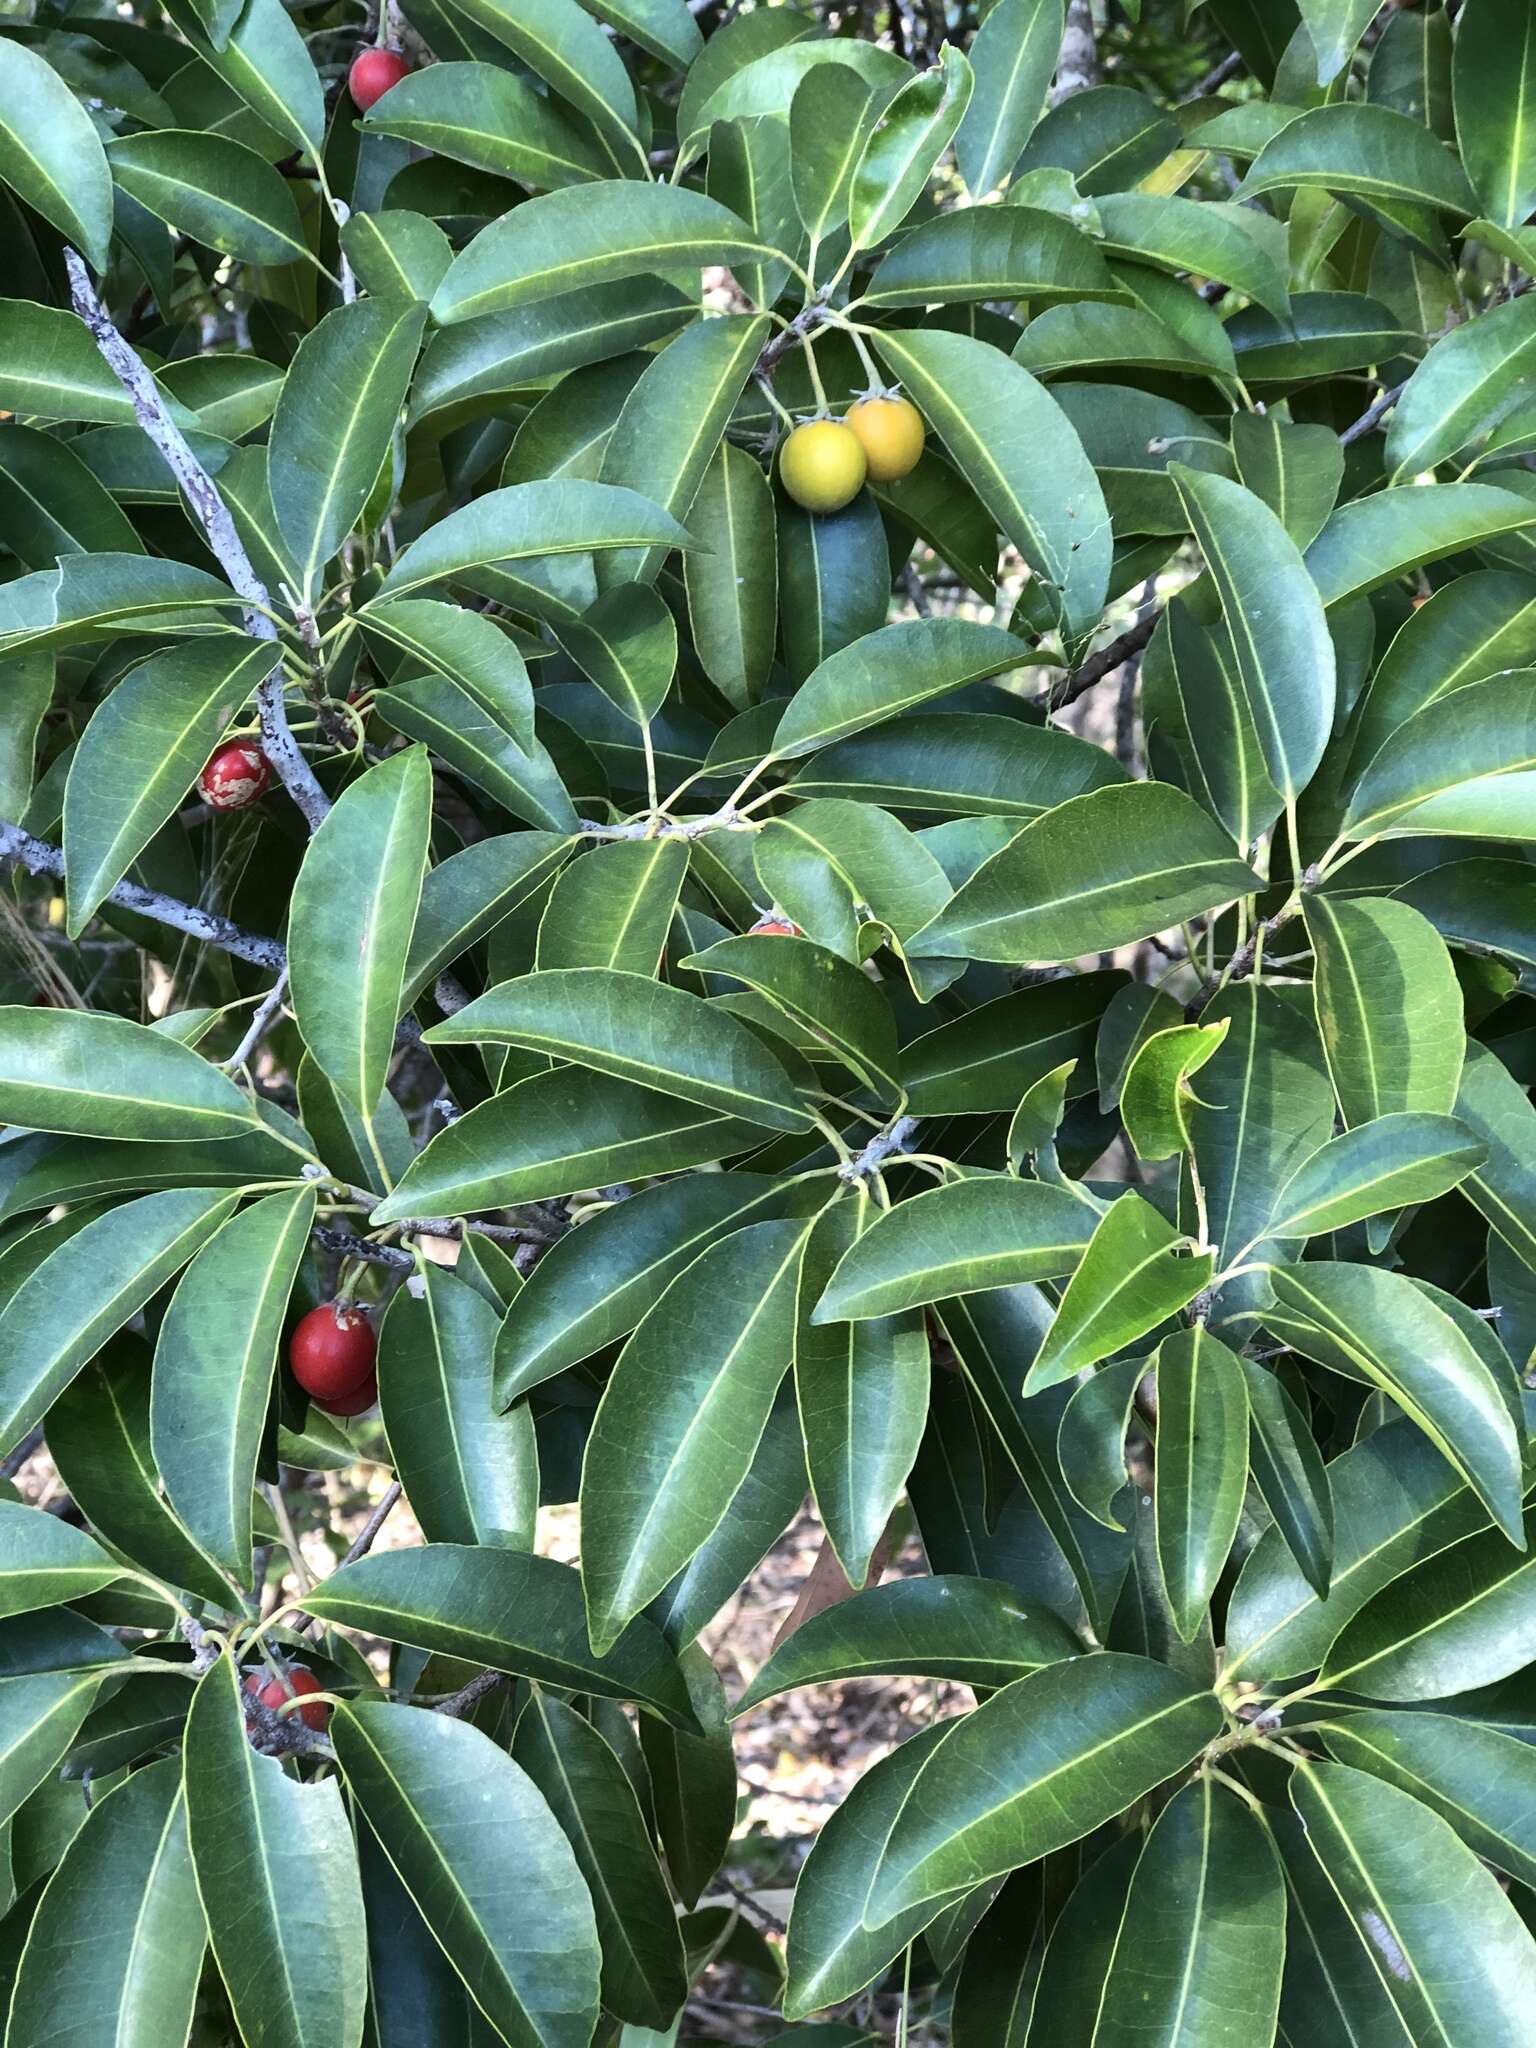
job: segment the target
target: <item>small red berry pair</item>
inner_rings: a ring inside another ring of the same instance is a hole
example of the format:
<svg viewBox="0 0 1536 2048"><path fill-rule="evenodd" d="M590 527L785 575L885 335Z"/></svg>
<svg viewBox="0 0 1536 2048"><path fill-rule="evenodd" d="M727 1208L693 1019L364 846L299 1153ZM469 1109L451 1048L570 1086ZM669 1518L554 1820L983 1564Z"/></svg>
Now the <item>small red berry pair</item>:
<svg viewBox="0 0 1536 2048"><path fill-rule="evenodd" d="M320 1681L305 1667L295 1664L286 1667L286 1679L275 1677L264 1679L260 1672L252 1671L244 1679L245 1690L256 1697L260 1705L274 1712L284 1707L291 1698L314 1694L324 1690ZM321 1701L298 1708L296 1717L310 1729L320 1733L327 1725L328 1707Z"/></svg>
<svg viewBox="0 0 1536 2048"><path fill-rule="evenodd" d="M323 1410L340 1416L356 1415L373 1406L378 1396L375 1373L376 1337L367 1315L357 1308L330 1303L310 1311L294 1329L289 1346L289 1364L298 1383Z"/></svg>

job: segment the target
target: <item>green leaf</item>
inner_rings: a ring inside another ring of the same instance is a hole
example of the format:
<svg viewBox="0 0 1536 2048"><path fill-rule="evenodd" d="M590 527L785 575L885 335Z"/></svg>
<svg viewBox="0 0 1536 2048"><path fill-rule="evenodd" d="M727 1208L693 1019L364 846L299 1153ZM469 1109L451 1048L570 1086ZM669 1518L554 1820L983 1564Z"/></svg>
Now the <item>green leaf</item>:
<svg viewBox="0 0 1536 2048"><path fill-rule="evenodd" d="M653 1795L656 1827L674 1889L688 1908L694 1907L723 1862L735 1827L738 1795L737 1775L722 1684L707 1653L695 1642L678 1653L702 1734L681 1733L652 1719L641 1723L638 1730L646 1781Z"/></svg>
<svg viewBox="0 0 1536 2048"><path fill-rule="evenodd" d="M33 1792L50 1777L77 1736L104 1682L100 1669L72 1673L48 1673L0 1679L0 1824L9 1822Z"/></svg>
<svg viewBox="0 0 1536 2048"><path fill-rule="evenodd" d="M684 1101L580 1068L566 1067L534 1074L466 1113L432 1139L373 1216L375 1224L421 1214L462 1214L604 1186L714 1161L762 1142L762 1124L735 1120Z"/></svg>
<svg viewBox="0 0 1536 2048"><path fill-rule="evenodd" d="M210 1239L189 1266L165 1314L157 1344L151 1423L154 1456L171 1504L197 1543L244 1586L251 1579L252 1491L267 1418L272 1378L290 1294L308 1243L315 1214L315 1191L306 1187L270 1195L229 1222Z"/></svg>
<svg viewBox="0 0 1536 2048"><path fill-rule="evenodd" d="M1322 529L1335 506L1344 475L1344 452L1335 434L1319 423L1290 423L1274 415L1243 412L1232 416L1232 449L1240 481L1276 513L1296 547L1305 550Z"/></svg>
<svg viewBox="0 0 1536 2048"><path fill-rule="evenodd" d="M925 1115L1011 1110L1029 1088L1068 1060L1088 1060L1109 1000L1112 1008L1123 985L1117 975L1093 973L1060 978L1002 996L912 1039L902 1049L902 1074L914 1113Z"/></svg>
<svg viewBox="0 0 1536 2048"><path fill-rule="evenodd" d="M398 1019L411 934L421 892L431 819L432 780L426 751L414 747L371 768L345 791L311 839L293 889L289 945L293 1006L299 1029L313 1057L349 1102L370 1119L383 1092Z"/></svg>
<svg viewBox="0 0 1536 2048"><path fill-rule="evenodd" d="M0 1008L0 1121L27 1129L59 1131L89 1137L182 1140L234 1137L248 1133L255 1119L247 1099L227 1077L192 1050L151 1029L104 1012L67 1011L12 1005Z"/></svg>
<svg viewBox="0 0 1536 2048"><path fill-rule="evenodd" d="M1226 1037L1230 1018L1213 1026L1179 1025L1154 1033L1142 1041L1126 1071L1120 1096L1121 1117L1138 1155L1145 1160L1164 1159L1188 1148L1190 1137L1185 1102L1194 1095L1188 1082L1218 1050Z"/></svg>
<svg viewBox="0 0 1536 2048"><path fill-rule="evenodd" d="M816 1310L812 1321L828 1323L891 1315L954 1295L1060 1277L1076 1268L1092 1233L1096 1212L1064 1191L1039 1182L983 1177L965 1179L919 1193L879 1218L844 1256Z"/></svg>
<svg viewBox="0 0 1536 2048"><path fill-rule="evenodd" d="M1188 1303L1209 1284L1215 1261L1211 1252L1181 1255L1188 1241L1143 1198L1128 1189L1104 1215L1064 1291L1055 1320L1025 1379L1026 1394L1036 1393L1068 1379L1146 1335Z"/></svg>
<svg viewBox="0 0 1536 2048"><path fill-rule="evenodd" d="M13 36L6 40L4 79L0 86L0 177L69 241L76 242L98 273L106 270L113 223L112 176L94 123L53 67L38 53Z"/></svg>
<svg viewBox="0 0 1536 2048"><path fill-rule="evenodd" d="M456 257L432 302L432 317L445 326L563 294L660 270L693 270L703 266L774 255L733 212L701 193L676 186L607 181L593 188L570 188L533 198L481 231Z"/></svg>
<svg viewBox="0 0 1536 2048"><path fill-rule="evenodd" d="M1525 2032L1529 1998L1536 1992L1536 1959L1528 1933L1496 1882L1441 1818L1402 1791L1339 1763L1299 1769L1292 1778L1291 1797L1313 1852L1358 1930L1363 1930L1370 1959L1408 2039L1452 2041L1474 2036L1490 2048L1514 2048Z"/></svg>
<svg viewBox="0 0 1536 2048"><path fill-rule="evenodd" d="M1332 730L1334 703L1334 652L1315 585L1280 519L1253 493L1222 477L1170 463L1169 467L1214 583L1240 689L1257 733L1270 779L1288 802L1311 780Z"/></svg>
<svg viewBox="0 0 1536 2048"><path fill-rule="evenodd" d="M392 1461L427 1541L532 1548L538 1497L538 1459L531 1413L525 1403L498 1415L491 1398L491 1365L499 1325L497 1314L469 1284L436 1266L425 1267L420 1299L403 1290L395 1296L382 1325L378 1366L380 1400Z"/></svg>
<svg viewBox="0 0 1536 2048"><path fill-rule="evenodd" d="M784 1068L743 1024L690 993L624 970L586 968L543 971L498 985L425 1035L429 1044L485 1043L521 1045L697 1104L721 1115L735 1115L779 1130L801 1131L811 1123Z"/></svg>
<svg viewBox="0 0 1536 2048"><path fill-rule="evenodd" d="M708 1248L669 1287L631 1336L611 1376L593 1424L582 1471L583 1579L593 1645L603 1650L688 1561L721 1520L754 1455L793 1352L796 1283L809 1225L789 1222L751 1224Z"/></svg>
<svg viewBox="0 0 1536 2048"><path fill-rule="evenodd" d="M142 543L123 510L90 466L58 435L12 421L0 429L0 513L9 547L27 567L51 569L60 556L80 552L142 552Z"/></svg>
<svg viewBox="0 0 1536 2048"><path fill-rule="evenodd" d="M1460 482L1386 489L1337 508L1303 559L1326 607L1369 592L1409 571L1529 524L1536 516L1536 508L1515 493L1486 484Z"/></svg>
<svg viewBox="0 0 1536 2048"><path fill-rule="evenodd" d="M441 675L427 675L394 684L376 700L376 709L385 722L419 742L465 779L514 816L539 829L567 833L576 830L577 817L549 754L538 742L525 752L508 728L508 710L514 723L524 715L521 706L491 708L484 694L473 692Z"/></svg>
<svg viewBox="0 0 1536 2048"><path fill-rule="evenodd" d="M1536 815L1530 801L1532 765L1536 765L1536 718L1532 712L1527 670L1454 691L1432 702L1405 723L1379 748L1355 788L1343 826L1350 838L1428 834L1527 841L1536 838Z"/></svg>
<svg viewBox="0 0 1536 2048"><path fill-rule="evenodd" d="M322 570L356 526L395 433L420 341L425 316L418 305L361 300L335 309L302 341L284 382L271 425L269 472L276 523L299 568L303 601L312 604Z"/></svg>
<svg viewBox="0 0 1536 2048"><path fill-rule="evenodd" d="M1069 644L1083 640L1097 624L1109 577L1113 537L1099 484L1077 437L1058 406L1022 366L971 336L926 329L920 332L880 330L875 347L944 443L957 468L1045 587L1042 596L1058 613Z"/></svg>
<svg viewBox="0 0 1536 2048"><path fill-rule="evenodd" d="M1394 1712L1377 1709L1354 1711L1327 1730L1327 1748L1336 1759L1408 1793L1450 1824L1477 1856L1529 1884L1536 1871L1536 1845L1529 1821L1532 1772L1532 1757L1526 1743L1466 1719L1428 1712Z"/></svg>
<svg viewBox="0 0 1536 2048"><path fill-rule="evenodd" d="M1162 1574L1178 1632L1187 1643L1195 1638L1232 1547L1244 1503L1248 1469L1248 1400L1241 1360L1200 1324L1165 1339L1156 1352L1157 1424L1155 1484L1156 1542Z"/></svg>
<svg viewBox="0 0 1536 2048"><path fill-rule="evenodd" d="M1065 1625L1046 1608L1027 1609L1012 1588L985 1578L957 1575L900 1579L862 1591L806 1619L769 1657L732 1711L737 1719L769 1699L804 1686L895 1675L944 1679L978 1688L997 1688L1077 1653L1080 1646Z"/></svg>
<svg viewBox="0 0 1536 2048"><path fill-rule="evenodd" d="M496 1343L496 1401L503 1405L632 1331L674 1279L731 1223L739 1227L780 1202L780 1184L765 1176L735 1173L684 1175L608 1206L565 1236L538 1262L508 1311Z"/></svg>
<svg viewBox="0 0 1536 2048"><path fill-rule="evenodd" d="M587 1636L580 1579L574 1567L535 1555L498 1548L430 1544L424 1547L367 1556L337 1570L305 1598L306 1611L334 1623L567 1690L633 1701L687 1731L695 1726L687 1692L674 1659L658 1631L645 1619L634 1620L606 1654L595 1655Z"/></svg>
<svg viewBox="0 0 1536 2048"><path fill-rule="evenodd" d="M456 0L457 10L511 52L594 126L613 169L634 176L644 159L637 140L638 116L635 92L618 52L596 23L570 0Z"/></svg>
<svg viewBox="0 0 1536 2048"><path fill-rule="evenodd" d="M1348 65L1374 16L1367 0L1298 0L1303 24L1310 39L1315 56L1317 84L1325 87Z"/></svg>
<svg viewBox="0 0 1536 2048"><path fill-rule="evenodd" d="M917 1905L985 1881L1086 1836L1156 1784L1182 1770L1221 1729L1220 1709L1214 1697L1148 1659L1108 1652L1051 1665L1003 1690L969 1715L925 1761L906 1807L894 1823L872 1886L866 1917L876 1926Z"/></svg>
<svg viewBox="0 0 1536 2048"><path fill-rule="evenodd" d="M1403 1111L1366 1121L1328 1141L1299 1166L1279 1194L1266 1232L1276 1237L1320 1236L1404 1206L1432 1200L1462 1182L1489 1158L1489 1150L1469 1124L1451 1115Z"/></svg>
<svg viewBox="0 0 1536 2048"><path fill-rule="evenodd" d="M1176 274L1195 273L1222 282L1288 322L1291 313L1283 259L1264 245L1252 225L1263 217L1239 209L1163 194L1124 192L1101 197L1097 208L1105 251Z"/></svg>
<svg viewBox="0 0 1536 2048"><path fill-rule="evenodd" d="M107 1585L119 1575L119 1567L89 1535L53 1515L10 1499L0 1499L0 1616L10 1617L79 1600Z"/></svg>
<svg viewBox="0 0 1536 2048"><path fill-rule="evenodd" d="M545 886L568 854L569 840L551 831L498 835L465 848L430 869L424 881L406 966L402 1000L410 1002L448 966Z"/></svg>
<svg viewBox="0 0 1536 2048"><path fill-rule="evenodd" d="M1518 0L1474 0L1458 21L1452 66L1457 141L1463 163L1485 214L1502 227L1514 229L1536 210L1536 25Z"/></svg>
<svg viewBox="0 0 1536 2048"><path fill-rule="evenodd" d="M1184 793L1165 783L1140 782L1106 787L1069 801L1030 824L972 875L934 920L913 936L912 949L926 956L1042 963L1076 958L1086 951L1110 951L1254 891L1258 880L1233 854L1231 842L1215 821Z"/></svg>
<svg viewBox="0 0 1536 2048"><path fill-rule="evenodd" d="M202 59L263 122L297 149L318 161L325 147L326 113L323 88L302 35L279 0L249 0L228 19L225 33L214 31L206 39L193 0L172 0L171 13L178 29Z"/></svg>
<svg viewBox="0 0 1536 2048"><path fill-rule="evenodd" d="M1037 208L1012 205L936 215L902 237L881 262L864 297L865 306L890 307L969 303L997 298L1028 300L1031 305L1047 306L1058 300L1119 300L1122 292L1095 245L1069 222ZM1014 0L1000 0L992 14L1004 14ZM1048 12L1056 0L1047 0L1041 12Z"/></svg>
<svg viewBox="0 0 1536 2048"><path fill-rule="evenodd" d="M848 64L818 62L803 72L788 98L788 136L792 185L799 218L814 249L846 223L852 177L861 157L868 130L886 96L884 89Z"/></svg>
<svg viewBox="0 0 1536 2048"><path fill-rule="evenodd" d="M206 1930L189 1853L180 1764L169 1758L139 1770L94 1805L55 1871L31 1925L18 1978L16 2018L10 2030L17 2048L36 2048L61 2032L88 2040L109 2015L117 2048L151 2048L188 2038L206 1946ZM90 1942L82 1951L80 1929L90 1928Z"/></svg>
<svg viewBox="0 0 1536 2048"><path fill-rule="evenodd" d="M335 1710L332 1739L349 1790L415 1903L499 2037L519 2048L586 2048L597 2016L599 1952L591 1899L569 1842L534 1784L503 1748L467 1721L383 1701ZM500 1824L487 1831L486 1810L495 1810Z"/></svg>
<svg viewBox="0 0 1536 2048"><path fill-rule="evenodd" d="M572 1707L535 1688L517 1724L511 1755L547 1803L566 1836L591 1896L602 1952L601 1990L603 2006L636 2026L665 2028L683 2002L687 1987L678 1921L641 1809L621 1762L597 1729Z"/></svg>
<svg viewBox="0 0 1536 2048"><path fill-rule="evenodd" d="M579 620L565 625L557 634L564 648L609 700L636 725L645 726L657 715L670 689L677 664L677 628L663 599L649 585L639 582L622 582L607 590Z"/></svg>
<svg viewBox="0 0 1536 2048"><path fill-rule="evenodd" d="M1224 2037L1258 2041L1273 2040L1286 1947L1286 1894L1279 1861L1266 1824L1237 1795L1203 1775L1177 1793L1157 1818L1138 1860L1102 1994L1094 2038L1104 2048L1214 2048Z"/></svg>
<svg viewBox="0 0 1536 2048"><path fill-rule="evenodd" d="M801 685L782 716L773 738L773 756L780 760L806 754L865 728L895 717L930 698L1011 670L1031 658L1026 644L998 628L963 619L919 619L886 626L829 655Z"/></svg>
<svg viewBox="0 0 1536 2048"><path fill-rule="evenodd" d="M1297 1267L1276 1267L1271 1274L1277 1306L1266 1314L1266 1323L1303 1355L1364 1377L1390 1395L1460 1472L1513 1543L1523 1543L1521 1517L1521 1446L1507 1391L1452 1318L1403 1275L1361 1266L1316 1260Z"/></svg>
<svg viewBox="0 0 1536 2048"><path fill-rule="evenodd" d="M1470 1040L1455 1108L1457 1115L1488 1148L1488 1159L1462 1181L1463 1192L1524 1265L1536 1271L1536 1157L1531 1148L1536 1132L1536 1107L1496 1054Z"/></svg>
<svg viewBox="0 0 1536 2048"><path fill-rule="evenodd" d="M893 1102L901 1097L895 1028L889 1004L859 969L808 938L748 934L724 939L678 962L681 968L738 980L758 992L875 1091Z"/></svg>
<svg viewBox="0 0 1536 2048"><path fill-rule="evenodd" d="M153 214L208 247L249 263L280 266L310 259L311 253L290 188L265 159L238 141L218 135L168 129L117 138L108 149L108 163L117 186Z"/></svg>
<svg viewBox="0 0 1536 2048"><path fill-rule="evenodd" d="M540 922L536 965L541 969L592 967L620 970L651 978L658 973L688 867L688 850L686 841L661 839L603 842L567 865L557 879ZM645 586L628 586L649 596Z"/></svg>
<svg viewBox="0 0 1536 2048"><path fill-rule="evenodd" d="M1454 1107L1464 1054L1461 992L1445 943L1422 915L1406 904L1378 898L1344 899L1312 894L1305 899L1304 918L1315 955L1314 988L1318 1025L1345 1125L1352 1127L1398 1111L1448 1115Z"/></svg>
<svg viewBox="0 0 1536 2048"><path fill-rule="evenodd" d="M682 161L691 160L704 146L712 123L760 115L783 116L805 74L820 65L833 64L855 70L872 91L886 95L912 78L911 66L891 50L858 38L796 40L791 47L773 47L737 66L735 57L726 58L732 68L722 80L713 66L709 67L707 97L704 77L696 73L680 105L678 126ZM787 23L778 38L786 42L794 32ZM796 20L804 25L808 18L797 12Z"/></svg>
<svg viewBox="0 0 1536 2048"><path fill-rule="evenodd" d="M492 63L436 63L408 75L365 115L364 131L393 136L489 173L541 190L583 184L612 175L611 160L592 138L564 116L557 105L515 74Z"/></svg>
<svg viewBox="0 0 1536 2048"><path fill-rule="evenodd" d="M362 2036L366 1986L364 1917L354 1847L337 1779L296 1782L276 1759L258 1754L247 1737L238 1668L225 1654L196 1686L186 1726L184 1761L188 1834L199 1893L207 1913L211 1945L242 2033L283 2048L355 2048Z"/></svg>
<svg viewBox="0 0 1536 2048"><path fill-rule="evenodd" d="M127 673L89 720L72 757L64 801L64 837L70 933L77 936L159 830L178 809L213 748L272 666L271 645L232 633L209 636L149 657Z"/></svg>
<svg viewBox="0 0 1536 2048"><path fill-rule="evenodd" d="M1118 1531L1125 1528L1114 1509L1127 1483L1126 1443L1135 1395L1148 1367L1143 1358L1130 1358L1096 1371L1078 1383L1063 1408L1057 1434L1057 1457L1062 1476L1076 1502L1099 1523Z"/></svg>
<svg viewBox="0 0 1536 2048"><path fill-rule="evenodd" d="M528 558L580 554L597 549L658 545L670 548L696 545L671 516L635 493L611 484L575 479L539 480L494 491L448 514L398 557L381 586L381 595L395 597L438 581L470 578L469 572Z"/></svg>
<svg viewBox="0 0 1536 2048"><path fill-rule="evenodd" d="M360 284L372 296L428 303L452 260L452 248L438 223L404 209L385 214L357 213L342 226L341 247Z"/></svg>
<svg viewBox="0 0 1536 2048"><path fill-rule="evenodd" d="M478 701L526 752L534 746L533 700L524 660L514 641L485 614L431 599L400 599L365 609L359 617L365 635L404 651L417 663L453 681Z"/></svg>
<svg viewBox="0 0 1536 2048"><path fill-rule="evenodd" d="M1430 208L1465 218L1476 211L1476 198L1462 168L1418 120L1378 104L1343 103L1313 108L1289 123L1260 151L1237 193L1241 200L1274 190L1319 188L1358 196L1370 202Z"/></svg>
<svg viewBox="0 0 1536 2048"><path fill-rule="evenodd" d="M1386 458L1392 483L1400 483L1449 459L1473 443L1508 410L1512 397L1520 392L1536 359L1536 307L1522 299L1491 308L1487 316L1452 332L1436 342L1402 390L1387 428Z"/></svg>
<svg viewBox="0 0 1536 2048"><path fill-rule="evenodd" d="M780 497L776 509L779 607L785 664L792 682L802 683L827 657L886 623L890 603L891 569L886 533L874 495L865 490L839 513L813 516Z"/></svg>
<svg viewBox="0 0 1536 2048"><path fill-rule="evenodd" d="M53 1252L22 1283L0 1314L0 1442L11 1447L38 1421L79 1370L186 1262L196 1247L231 1213L238 1196L214 1188L188 1188L147 1195L101 1214Z"/></svg>
<svg viewBox="0 0 1536 2048"><path fill-rule="evenodd" d="M849 193L849 226L854 249L873 247L898 227L924 190L935 165L959 128L972 96L973 78L970 64L959 49L947 43L941 49L937 65L904 85L883 111L855 167Z"/></svg>
<svg viewBox="0 0 1536 2048"><path fill-rule="evenodd" d="M976 87L955 140L956 160L972 197L982 199L1010 174L1042 111L1060 50L1062 27L1061 0L999 0L982 21L970 51Z"/></svg>
<svg viewBox="0 0 1536 2048"><path fill-rule="evenodd" d="M776 619L777 579L774 494L758 464L742 450L723 440L713 453L689 512L698 532L709 536L712 552L691 551L683 557L688 616L696 653L705 673L730 704L741 710L761 696L772 661Z"/></svg>
<svg viewBox="0 0 1536 2048"><path fill-rule="evenodd" d="M1277 1375L1253 1359L1241 1358L1247 1389L1249 1409L1249 1458L1255 1483L1301 1573L1320 1600L1328 1597L1334 1540L1334 1509L1328 1473L1308 1422Z"/></svg>

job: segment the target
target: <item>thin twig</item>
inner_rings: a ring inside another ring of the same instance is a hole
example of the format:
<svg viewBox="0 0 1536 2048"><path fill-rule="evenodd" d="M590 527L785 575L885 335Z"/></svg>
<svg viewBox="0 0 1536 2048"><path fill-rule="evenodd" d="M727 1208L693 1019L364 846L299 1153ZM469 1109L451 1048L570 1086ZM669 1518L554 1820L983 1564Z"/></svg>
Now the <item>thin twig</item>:
<svg viewBox="0 0 1536 2048"><path fill-rule="evenodd" d="M1405 381L1382 391L1367 410L1338 436L1340 445L1347 447L1375 428L1384 416L1395 404L1405 387Z"/></svg>
<svg viewBox="0 0 1536 2048"><path fill-rule="evenodd" d="M288 970L286 964L280 972L276 981L256 1011L246 1032L235 1051L223 1064L226 1070L235 1070L242 1066L253 1056L280 1013L288 987Z"/></svg>
<svg viewBox="0 0 1536 2048"><path fill-rule="evenodd" d="M454 1718L462 1717L476 1705L480 1699L508 1682L507 1675L499 1672L481 1671L457 1692L437 1705L435 1712Z"/></svg>

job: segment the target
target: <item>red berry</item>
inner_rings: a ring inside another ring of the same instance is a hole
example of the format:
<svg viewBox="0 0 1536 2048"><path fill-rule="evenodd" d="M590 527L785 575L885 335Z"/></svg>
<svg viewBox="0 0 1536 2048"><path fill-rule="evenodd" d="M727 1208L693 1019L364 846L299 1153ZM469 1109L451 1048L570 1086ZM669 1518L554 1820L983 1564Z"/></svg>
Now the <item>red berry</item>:
<svg viewBox="0 0 1536 2048"><path fill-rule="evenodd" d="M348 74L348 91L358 109L365 113L409 73L410 66L398 51L368 46L355 57Z"/></svg>
<svg viewBox="0 0 1536 2048"><path fill-rule="evenodd" d="M259 746L250 741L234 741L221 746L210 758L199 778L199 789L204 801L214 810L233 810L243 808L256 801L268 786L271 774L270 764Z"/></svg>
<svg viewBox="0 0 1536 2048"><path fill-rule="evenodd" d="M361 1414L375 1405L378 1397L376 1378L371 1373L360 1387L350 1394L317 1400L315 1404L332 1414L345 1417Z"/></svg>
<svg viewBox="0 0 1536 2048"><path fill-rule="evenodd" d="M782 916L768 915L760 919L750 927L748 935L772 935L803 936L801 928Z"/></svg>
<svg viewBox="0 0 1536 2048"><path fill-rule="evenodd" d="M291 1697L317 1693L324 1689L313 1673L301 1665L288 1666L287 1685L277 1678L270 1678L263 1684L260 1673L250 1672L245 1679L245 1689L255 1695L261 1705L275 1711L283 1707ZM318 1732L325 1728L329 1709L323 1702L299 1708L297 1716L309 1728Z"/></svg>
<svg viewBox="0 0 1536 2048"><path fill-rule="evenodd" d="M376 1337L367 1316L357 1309L328 1303L308 1313L294 1329L289 1346L289 1362L298 1385L324 1405L350 1398L373 1380Z"/></svg>

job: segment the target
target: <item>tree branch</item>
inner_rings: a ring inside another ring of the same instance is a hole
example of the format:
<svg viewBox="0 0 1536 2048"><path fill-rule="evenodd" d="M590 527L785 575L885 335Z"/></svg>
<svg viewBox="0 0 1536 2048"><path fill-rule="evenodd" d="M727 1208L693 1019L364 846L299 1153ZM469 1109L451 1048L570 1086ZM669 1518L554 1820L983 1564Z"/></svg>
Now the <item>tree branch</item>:
<svg viewBox="0 0 1536 2048"><path fill-rule="evenodd" d="M1053 108L1097 83L1097 50L1091 0L1069 0L1065 20L1065 26L1050 103Z"/></svg>
<svg viewBox="0 0 1536 2048"><path fill-rule="evenodd" d="M285 680L278 655L278 630L267 615L271 600L241 541L233 519L211 476L201 465L172 417L150 371L117 329L96 294L83 261L71 247L64 251L74 309L88 328L101 355L130 398L139 424L171 471L230 584L245 605L244 625L251 637L274 643L274 667L257 689L264 752L313 832L331 806L289 727L284 699Z"/></svg>

